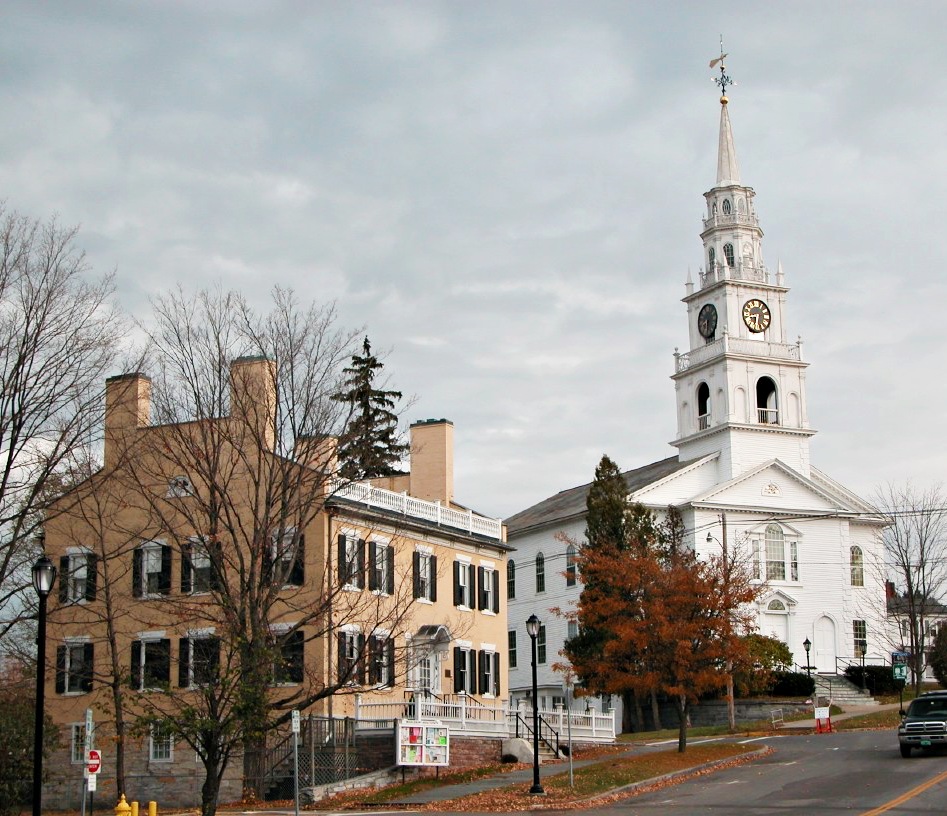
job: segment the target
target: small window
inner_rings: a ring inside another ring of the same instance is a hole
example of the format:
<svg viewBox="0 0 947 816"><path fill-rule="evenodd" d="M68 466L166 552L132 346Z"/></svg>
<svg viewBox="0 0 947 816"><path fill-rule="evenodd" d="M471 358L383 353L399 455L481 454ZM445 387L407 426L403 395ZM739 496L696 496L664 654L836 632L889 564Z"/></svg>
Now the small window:
<svg viewBox="0 0 947 816"><path fill-rule="evenodd" d="M165 639L134 640L131 645L132 653L131 663L132 677L132 688L141 691L166 687L170 682L170 639Z"/></svg>
<svg viewBox="0 0 947 816"><path fill-rule="evenodd" d="M473 565L468 562L454 561L454 606L469 609L475 609L475 601L476 579Z"/></svg>
<svg viewBox="0 0 947 816"><path fill-rule="evenodd" d="M722 211L724 215L730 215L732 211L732 207L731 203L729 199L724 199L722 206Z"/></svg>
<svg viewBox="0 0 947 816"><path fill-rule="evenodd" d="M508 560L506 569L507 579L507 599L515 599L516 589L516 568L513 560Z"/></svg>
<svg viewBox="0 0 947 816"><path fill-rule="evenodd" d="M539 552L536 556L535 561L535 591L538 593L545 591L545 559L543 553Z"/></svg>
<svg viewBox="0 0 947 816"><path fill-rule="evenodd" d="M339 681L348 684L359 684L364 682L364 663L360 660L364 649L365 637L360 633L353 630L347 630L338 633L338 673Z"/></svg>
<svg viewBox="0 0 947 816"><path fill-rule="evenodd" d="M566 551L566 586L571 587L576 585L577 577L577 553L575 545L569 544Z"/></svg>
<svg viewBox="0 0 947 816"><path fill-rule="evenodd" d="M794 540L790 540L789 544L790 552L790 579L793 581L799 581L798 543Z"/></svg>
<svg viewBox="0 0 947 816"><path fill-rule="evenodd" d="M220 652L220 638L209 635L182 637L179 642L179 686L183 688L189 688L211 684L216 681L219 672Z"/></svg>
<svg viewBox="0 0 947 816"><path fill-rule="evenodd" d="M710 390L708 384L703 382L698 386L697 393L698 423L698 430L707 430L710 426L711 411L710 398Z"/></svg>
<svg viewBox="0 0 947 816"><path fill-rule="evenodd" d="M854 587L864 587L864 573L863 554L861 548L857 546L850 547L850 562L851 584Z"/></svg>
<svg viewBox="0 0 947 816"><path fill-rule="evenodd" d="M340 584L348 588L359 589L364 588L365 578L365 554L366 544L364 540L354 535L348 534L340 534L338 541L338 563Z"/></svg>
<svg viewBox="0 0 947 816"><path fill-rule="evenodd" d="M379 542L370 542L369 547L369 589L381 593L392 594L394 590L394 548L387 543Z"/></svg>
<svg viewBox="0 0 947 816"><path fill-rule="evenodd" d="M786 581L785 541L782 529L778 525L772 524L766 527L766 572L767 580Z"/></svg>
<svg viewBox="0 0 947 816"><path fill-rule="evenodd" d="M856 658L861 658L867 654L867 626L865 620L853 620L854 654Z"/></svg>
<svg viewBox="0 0 947 816"><path fill-rule="evenodd" d="M273 685L290 685L303 683L304 677L304 634L301 629L278 635L275 646L276 653L273 668Z"/></svg>
<svg viewBox="0 0 947 816"><path fill-rule="evenodd" d="M216 577L220 568L220 550L218 546L209 544L199 537L195 537L188 540L182 548L181 575L181 591L185 594L196 594L208 592L218 588ZM212 552L216 553L218 562L215 569Z"/></svg>
<svg viewBox="0 0 947 816"><path fill-rule="evenodd" d="M508 630L508 664L509 668L515 668L517 665L517 634L515 630Z"/></svg>
<svg viewBox="0 0 947 816"><path fill-rule="evenodd" d="M547 659L546 650L546 628L544 624L541 624L536 638L537 644L537 664L545 664Z"/></svg>
<svg viewBox="0 0 947 816"><path fill-rule="evenodd" d="M492 567L482 566L478 568L478 581L479 591L477 608L482 611L499 614L499 572Z"/></svg>
<svg viewBox="0 0 947 816"><path fill-rule="evenodd" d="M476 653L469 648L461 647L454 647L454 693L476 694L477 690L476 685L476 669L475 665Z"/></svg>
<svg viewBox="0 0 947 816"><path fill-rule="evenodd" d="M87 753L85 723L73 723L71 726L71 762L74 764L85 764L87 761ZM94 747L94 741L95 733L93 724L92 738L89 743L90 748Z"/></svg>
<svg viewBox="0 0 947 816"><path fill-rule="evenodd" d="M716 266L716 259L715 248L711 247L708 253L708 271L713 272Z"/></svg>
<svg viewBox="0 0 947 816"><path fill-rule="evenodd" d="M413 556L413 598L429 601L436 601L436 557L428 552L414 551Z"/></svg>
<svg viewBox="0 0 947 816"><path fill-rule="evenodd" d="M569 620L567 624L567 639L571 640L578 637L579 631L579 625L577 621L573 620Z"/></svg>
<svg viewBox="0 0 947 816"><path fill-rule="evenodd" d="M785 604L779 600L772 600L767 607L768 611L781 612L785 612L786 608Z"/></svg>
<svg viewBox="0 0 947 816"><path fill-rule="evenodd" d="M158 725L152 725L150 730L149 747L149 760L155 762L170 762L173 758L173 736L169 730Z"/></svg>
<svg viewBox="0 0 947 816"><path fill-rule="evenodd" d="M369 640L369 683L378 687L388 687L393 685L394 679L394 641L386 635L373 635Z"/></svg>
<svg viewBox="0 0 947 816"><path fill-rule="evenodd" d="M287 530L280 534L273 534L269 550L266 554L265 566L272 571L270 579L280 586L303 586L305 574L305 549L304 536L293 530ZM363 570L358 570L358 576L363 575ZM364 558L364 541L361 550Z"/></svg>
<svg viewBox="0 0 947 816"><path fill-rule="evenodd" d="M134 597L156 596L169 594L171 589L171 546L153 541L144 544L134 550L133 555L133 569L132 573Z"/></svg>
<svg viewBox="0 0 947 816"><path fill-rule="evenodd" d="M729 267L734 267L734 249L732 243L727 243L723 245L723 249L726 261L726 265Z"/></svg>
<svg viewBox="0 0 947 816"><path fill-rule="evenodd" d="M96 600L97 555L87 552L64 555L60 560L59 600L62 604Z"/></svg>
<svg viewBox="0 0 947 816"><path fill-rule="evenodd" d="M92 683L94 664L94 644L87 642L69 643L57 647L56 692L62 694L71 694L86 693L92 690Z"/></svg>
<svg viewBox="0 0 947 816"><path fill-rule="evenodd" d="M479 678L479 690L480 694L488 696L499 696L499 661L498 656L494 651L480 650L478 654Z"/></svg>

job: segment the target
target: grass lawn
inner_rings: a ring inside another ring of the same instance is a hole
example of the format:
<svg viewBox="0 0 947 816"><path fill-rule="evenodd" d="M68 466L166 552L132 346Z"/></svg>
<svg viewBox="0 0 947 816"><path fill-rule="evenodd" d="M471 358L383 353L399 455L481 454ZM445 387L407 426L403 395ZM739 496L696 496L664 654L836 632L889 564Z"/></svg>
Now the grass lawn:
<svg viewBox="0 0 947 816"><path fill-rule="evenodd" d="M833 723L833 729L839 731L878 728L896 728L902 719L897 709L866 713Z"/></svg>

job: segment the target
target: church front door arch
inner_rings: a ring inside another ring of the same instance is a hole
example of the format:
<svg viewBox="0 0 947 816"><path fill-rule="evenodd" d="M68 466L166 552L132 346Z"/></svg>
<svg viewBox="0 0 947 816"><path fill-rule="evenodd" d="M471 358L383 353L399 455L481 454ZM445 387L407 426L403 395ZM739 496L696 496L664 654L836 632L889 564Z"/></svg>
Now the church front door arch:
<svg viewBox="0 0 947 816"><path fill-rule="evenodd" d="M836 624L830 617L824 615L816 621L814 629L814 649L813 664L818 672L835 674L836 670L837 651Z"/></svg>

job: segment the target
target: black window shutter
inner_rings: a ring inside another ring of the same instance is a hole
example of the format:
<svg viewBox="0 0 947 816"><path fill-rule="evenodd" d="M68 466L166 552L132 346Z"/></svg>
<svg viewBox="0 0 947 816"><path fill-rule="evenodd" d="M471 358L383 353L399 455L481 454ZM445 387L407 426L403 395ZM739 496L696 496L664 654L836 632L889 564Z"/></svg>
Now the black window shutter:
<svg viewBox="0 0 947 816"><path fill-rule="evenodd" d="M437 559L435 555L429 556L430 572L430 591L429 598L432 602L437 600Z"/></svg>
<svg viewBox="0 0 947 816"><path fill-rule="evenodd" d="M464 690L463 681L463 665L464 657L463 650L459 647L455 647L454 652L454 693L458 693Z"/></svg>
<svg viewBox="0 0 947 816"><path fill-rule="evenodd" d="M56 661L55 692L61 694L65 692L66 658L66 646L58 646L56 652Z"/></svg>
<svg viewBox="0 0 947 816"><path fill-rule="evenodd" d="M288 582L291 586L303 586L305 579L305 539L303 535L298 535L295 539L295 550L294 559ZM301 682L301 680L293 682Z"/></svg>
<svg viewBox="0 0 947 816"><path fill-rule="evenodd" d="M346 651L347 636L347 632L339 632L337 637L338 647L338 678L339 682L345 682L349 679L348 674L349 669ZM341 536L340 539L344 540Z"/></svg>
<svg viewBox="0 0 947 816"><path fill-rule="evenodd" d="M170 647L171 643L170 639L163 639L151 645L152 650L156 650L157 658L153 664L151 671L153 680L157 683L170 684Z"/></svg>
<svg viewBox="0 0 947 816"><path fill-rule="evenodd" d="M346 584L349 580L349 572L346 554L346 537L343 533L338 536L338 571L340 584Z"/></svg>
<svg viewBox="0 0 947 816"><path fill-rule="evenodd" d="M140 598L143 594L143 582L142 578L143 562L143 552L140 547L133 550L133 568L132 573L133 587L132 591L133 597Z"/></svg>
<svg viewBox="0 0 947 816"><path fill-rule="evenodd" d="M161 545L161 569L159 591L162 594L169 594L171 590L172 549L170 545Z"/></svg>
<svg viewBox="0 0 947 816"><path fill-rule="evenodd" d="M460 577L461 563L457 561L453 561L453 576L454 598L454 606L460 606L463 602L463 594L460 582Z"/></svg>
<svg viewBox="0 0 947 816"><path fill-rule="evenodd" d="M223 548L221 542L217 541L213 541L207 545L210 558L210 586L213 591L220 591L223 587L224 568L223 555Z"/></svg>
<svg viewBox="0 0 947 816"><path fill-rule="evenodd" d="M218 677L220 664L221 639L218 637L212 637L207 639L209 652L207 655L207 677L209 682Z"/></svg>
<svg viewBox="0 0 947 816"><path fill-rule="evenodd" d="M378 584L376 571L378 566L377 561L376 545L373 541L368 544L368 555L369 565L368 570L369 590L378 590L382 588Z"/></svg>
<svg viewBox="0 0 947 816"><path fill-rule="evenodd" d="M499 653L493 653L493 684L494 686L493 693L495 697L499 698L500 694L500 657Z"/></svg>
<svg viewBox="0 0 947 816"><path fill-rule="evenodd" d="M357 680L360 685L364 685L366 677L366 658L365 660L366 642L365 635L360 632L357 636Z"/></svg>
<svg viewBox="0 0 947 816"><path fill-rule="evenodd" d="M353 583L356 587L365 588L365 583L366 543L364 539L358 539L356 575Z"/></svg>
<svg viewBox="0 0 947 816"><path fill-rule="evenodd" d="M476 571L471 563L467 565L469 584L469 590L470 606L474 607L477 601L478 584L476 576Z"/></svg>
<svg viewBox="0 0 947 816"><path fill-rule="evenodd" d="M388 638L385 642L385 662L387 670L387 686L394 687L395 671L394 639Z"/></svg>
<svg viewBox="0 0 947 816"><path fill-rule="evenodd" d="M494 570L492 574L493 588L493 612L499 614L500 608L499 583L499 570Z"/></svg>
<svg viewBox="0 0 947 816"><path fill-rule="evenodd" d="M182 594L189 594L192 590L192 563L193 543L187 540L182 547L181 572L181 578L180 585Z"/></svg>
<svg viewBox="0 0 947 816"><path fill-rule="evenodd" d="M286 678L288 682L297 683L302 683L304 678L304 634L300 629L289 635L285 648L287 658L286 663Z"/></svg>
<svg viewBox="0 0 947 816"><path fill-rule="evenodd" d="M413 592L413 597L417 600L421 595L420 578L421 552L415 551L412 555Z"/></svg>
<svg viewBox="0 0 947 816"><path fill-rule="evenodd" d="M378 684L380 681L380 668L379 661L382 644L381 639L376 636L372 636L369 641L368 670L368 678L369 684Z"/></svg>
<svg viewBox="0 0 947 816"><path fill-rule="evenodd" d="M387 569L386 576L386 585L383 589L389 594L393 594L394 590L394 547L390 545L385 548Z"/></svg>
<svg viewBox="0 0 947 816"><path fill-rule="evenodd" d="M269 583L275 580L273 572L274 563L273 554L274 540L269 537L265 537L262 544L261 561L261 575L262 579L265 583Z"/></svg>
<svg viewBox="0 0 947 816"><path fill-rule="evenodd" d="M486 607L487 601L485 589L485 580L484 582L485 569L482 565L477 568L478 582L477 608L483 611Z"/></svg>
<svg viewBox="0 0 947 816"><path fill-rule="evenodd" d="M97 580L97 572L98 556L93 553L88 553L86 557L87 572L86 577L85 600L92 601L96 600Z"/></svg>
<svg viewBox="0 0 947 816"><path fill-rule="evenodd" d="M131 644L131 675L130 684L132 689L137 690L141 689L142 685L141 657L142 649L142 642L138 640L134 640Z"/></svg>
<svg viewBox="0 0 947 816"><path fill-rule="evenodd" d="M68 599L69 571L69 556L61 556L59 562L59 599L60 603L66 603Z"/></svg>
<svg viewBox="0 0 947 816"><path fill-rule="evenodd" d="M179 672L178 685L182 688L187 688L190 684L190 641L188 637L179 638Z"/></svg>
<svg viewBox="0 0 947 816"><path fill-rule="evenodd" d="M90 692L92 688L94 665L94 643L85 643L83 646L83 669L81 679L81 690L84 692Z"/></svg>

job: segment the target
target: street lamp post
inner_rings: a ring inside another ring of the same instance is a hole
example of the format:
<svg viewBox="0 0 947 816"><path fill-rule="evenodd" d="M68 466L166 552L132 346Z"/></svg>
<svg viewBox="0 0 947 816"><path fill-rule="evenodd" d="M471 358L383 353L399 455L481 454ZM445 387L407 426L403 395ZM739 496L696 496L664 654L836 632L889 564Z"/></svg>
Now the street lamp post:
<svg viewBox="0 0 947 816"><path fill-rule="evenodd" d="M531 614L526 623L527 632L531 640L532 672L533 733L533 783L528 793L542 795L546 793L540 783L539 762L539 728L537 676L537 639L540 629L540 621L535 614Z"/></svg>
<svg viewBox="0 0 947 816"><path fill-rule="evenodd" d="M810 653L811 645L812 645L808 637L804 640L803 644L806 654L806 666L807 676L811 677Z"/></svg>
<svg viewBox="0 0 947 816"><path fill-rule="evenodd" d="M33 766L33 792L32 796L33 816L41 816L44 713L46 625L47 599L56 577L56 568L44 553L35 563L32 568L32 582L39 599L37 641L36 687L35 708Z"/></svg>

